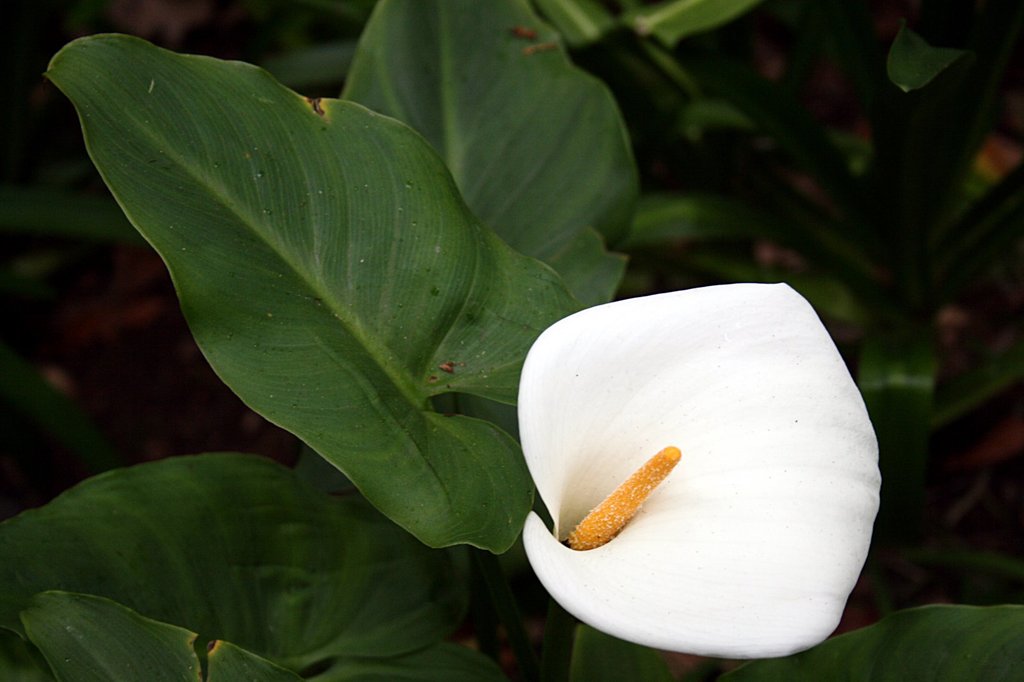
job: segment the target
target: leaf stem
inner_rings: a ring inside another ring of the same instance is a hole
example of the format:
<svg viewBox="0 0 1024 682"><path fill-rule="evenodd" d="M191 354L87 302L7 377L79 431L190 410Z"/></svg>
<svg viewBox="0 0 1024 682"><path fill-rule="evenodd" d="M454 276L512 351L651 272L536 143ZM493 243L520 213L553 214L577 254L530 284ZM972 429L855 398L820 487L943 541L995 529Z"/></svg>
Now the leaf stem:
<svg viewBox="0 0 1024 682"><path fill-rule="evenodd" d="M472 552L477 567L491 596L491 600L501 622L505 627L509 642L518 663L522 678L527 682L537 682L539 678L539 665L537 657L525 629L519 608L496 555L484 550L480 550Z"/></svg>
<svg viewBox="0 0 1024 682"><path fill-rule="evenodd" d="M471 558L470 562L471 568L471 609L470 613L479 649L485 655L500 664L500 646L497 633L497 618L488 587L479 563ZM479 550L468 548L470 554L474 554Z"/></svg>
<svg viewBox="0 0 1024 682"><path fill-rule="evenodd" d="M545 627L541 666L541 682L567 682L569 678L576 627L576 619L564 609L552 598L550 600Z"/></svg>

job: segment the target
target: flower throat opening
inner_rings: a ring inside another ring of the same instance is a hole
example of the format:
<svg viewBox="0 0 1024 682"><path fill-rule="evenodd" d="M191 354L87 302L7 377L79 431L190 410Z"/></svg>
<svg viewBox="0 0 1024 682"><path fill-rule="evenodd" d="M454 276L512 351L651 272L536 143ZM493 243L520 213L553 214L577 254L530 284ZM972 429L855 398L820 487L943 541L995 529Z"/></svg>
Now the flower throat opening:
<svg viewBox="0 0 1024 682"><path fill-rule="evenodd" d="M607 543L619 534L625 526L636 514L644 502L654 490L669 474L680 460L682 454L678 448L670 446L660 451L645 463L586 516L569 535L567 541L569 547L574 550L583 551L597 548Z"/></svg>

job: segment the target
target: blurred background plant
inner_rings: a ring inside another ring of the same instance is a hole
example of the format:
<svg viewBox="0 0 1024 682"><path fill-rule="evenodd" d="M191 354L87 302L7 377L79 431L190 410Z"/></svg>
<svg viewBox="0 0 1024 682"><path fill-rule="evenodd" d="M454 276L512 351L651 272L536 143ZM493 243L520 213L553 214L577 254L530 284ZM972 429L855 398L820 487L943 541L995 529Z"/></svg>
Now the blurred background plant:
<svg viewBox="0 0 1024 682"><path fill-rule="evenodd" d="M824 318L857 376L880 440L884 495L873 557L843 627L861 626L896 608L943 601L984 604L1024 599L1024 390L1024 247L1024 63L1019 50L1024 4L1008 0L977 3L960 0L812 0L666 1L533 0L534 7L563 35L575 61L610 85L629 125L643 190L630 233L609 247L630 257L619 297L732 281L786 281L808 298ZM1 9L4 63L0 131L0 295L8 312L0 339L0 459L4 516L43 502L79 478L120 464L198 450L243 449L294 462L298 442L245 408L211 373L188 334L161 265L122 216L85 155L71 105L40 77L54 51L74 36L110 30L139 35L171 49L256 62L305 96L337 95L374 0L77 0L13 1Z"/></svg>

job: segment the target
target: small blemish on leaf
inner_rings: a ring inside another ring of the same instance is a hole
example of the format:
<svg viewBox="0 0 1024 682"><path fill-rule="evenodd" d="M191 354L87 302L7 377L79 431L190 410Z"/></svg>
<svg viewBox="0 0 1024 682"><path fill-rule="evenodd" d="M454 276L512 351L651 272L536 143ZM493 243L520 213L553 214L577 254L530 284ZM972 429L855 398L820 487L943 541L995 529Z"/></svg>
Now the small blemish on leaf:
<svg viewBox="0 0 1024 682"><path fill-rule="evenodd" d="M455 370L455 363L452 361L446 361L437 367L446 373L453 374Z"/></svg>
<svg viewBox="0 0 1024 682"><path fill-rule="evenodd" d="M522 51L525 56L530 56L537 53L542 52L557 50L558 46L556 42L545 42L543 43L538 43L526 46Z"/></svg>
<svg viewBox="0 0 1024 682"><path fill-rule="evenodd" d="M314 112L318 115L322 117L326 114L321 104L322 100L320 97L312 98L307 97L306 100L311 106Z"/></svg>
<svg viewBox="0 0 1024 682"><path fill-rule="evenodd" d="M511 33L516 37L528 40L535 40L537 36L536 30L524 26L518 25L511 28Z"/></svg>

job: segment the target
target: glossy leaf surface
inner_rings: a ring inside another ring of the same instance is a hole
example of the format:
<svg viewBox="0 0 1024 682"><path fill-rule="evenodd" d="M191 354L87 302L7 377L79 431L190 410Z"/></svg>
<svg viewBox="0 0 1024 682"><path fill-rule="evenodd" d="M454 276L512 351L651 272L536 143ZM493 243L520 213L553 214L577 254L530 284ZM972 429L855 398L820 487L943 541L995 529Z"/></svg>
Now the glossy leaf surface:
<svg viewBox="0 0 1024 682"><path fill-rule="evenodd" d="M343 96L405 122L422 134L443 157L471 210L516 250L548 262L562 274L573 293L586 304L610 300L623 270L624 260L601 249L598 232L614 245L627 228L638 185L636 171L619 111L605 86L569 62L554 33L521 0L494 0L484 3L473 0L386 0L379 4L362 37Z"/></svg>
<svg viewBox="0 0 1024 682"><path fill-rule="evenodd" d="M202 678L199 661L193 648L194 632L146 618L113 601L97 596L55 591L38 594L21 616L31 638L39 646L59 680L71 682L109 681L128 682L198 681ZM229 642L217 641L208 654L206 682L298 682L303 678Z"/></svg>
<svg viewBox="0 0 1024 682"><path fill-rule="evenodd" d="M530 505L531 485L514 441L491 425L463 417L444 418L428 409L428 397L452 390L513 402L523 355L536 334L576 305L551 270L505 246L468 211L442 162L413 130L347 101L305 100L251 65L172 54L135 38L105 35L76 40L56 55L47 74L71 99L79 112L91 157L133 224L165 258L196 341L221 378L254 410L297 435L345 472L374 505L430 546L465 542L500 552L511 544Z"/></svg>
<svg viewBox="0 0 1024 682"><path fill-rule="evenodd" d="M809 651L782 659L753 662L723 677L723 682L753 682L783 680L798 682L827 679L839 682L862 680L885 682L914 679L938 682L977 682L1017 679L1024 660L1024 607L1015 605L986 607L936 605L901 611L887 617L875 625L836 637Z"/></svg>
<svg viewBox="0 0 1024 682"><path fill-rule="evenodd" d="M59 680L70 682L197 682L200 678L200 665L192 646L195 634L185 629L146 618L110 600L95 596L48 590L35 596L21 616L28 636L41 651Z"/></svg>
<svg viewBox="0 0 1024 682"><path fill-rule="evenodd" d="M225 639L285 665L298 667L336 655L392 656L430 644L447 634L462 618L462 597L450 578L451 567L442 554L430 551L357 499L332 499L298 480L292 472L268 460L243 454L181 457L106 473L82 483L40 509L27 511L0 526L0 626L20 630L18 615L35 593L56 588L108 597L146 617L199 632L202 641Z"/></svg>

